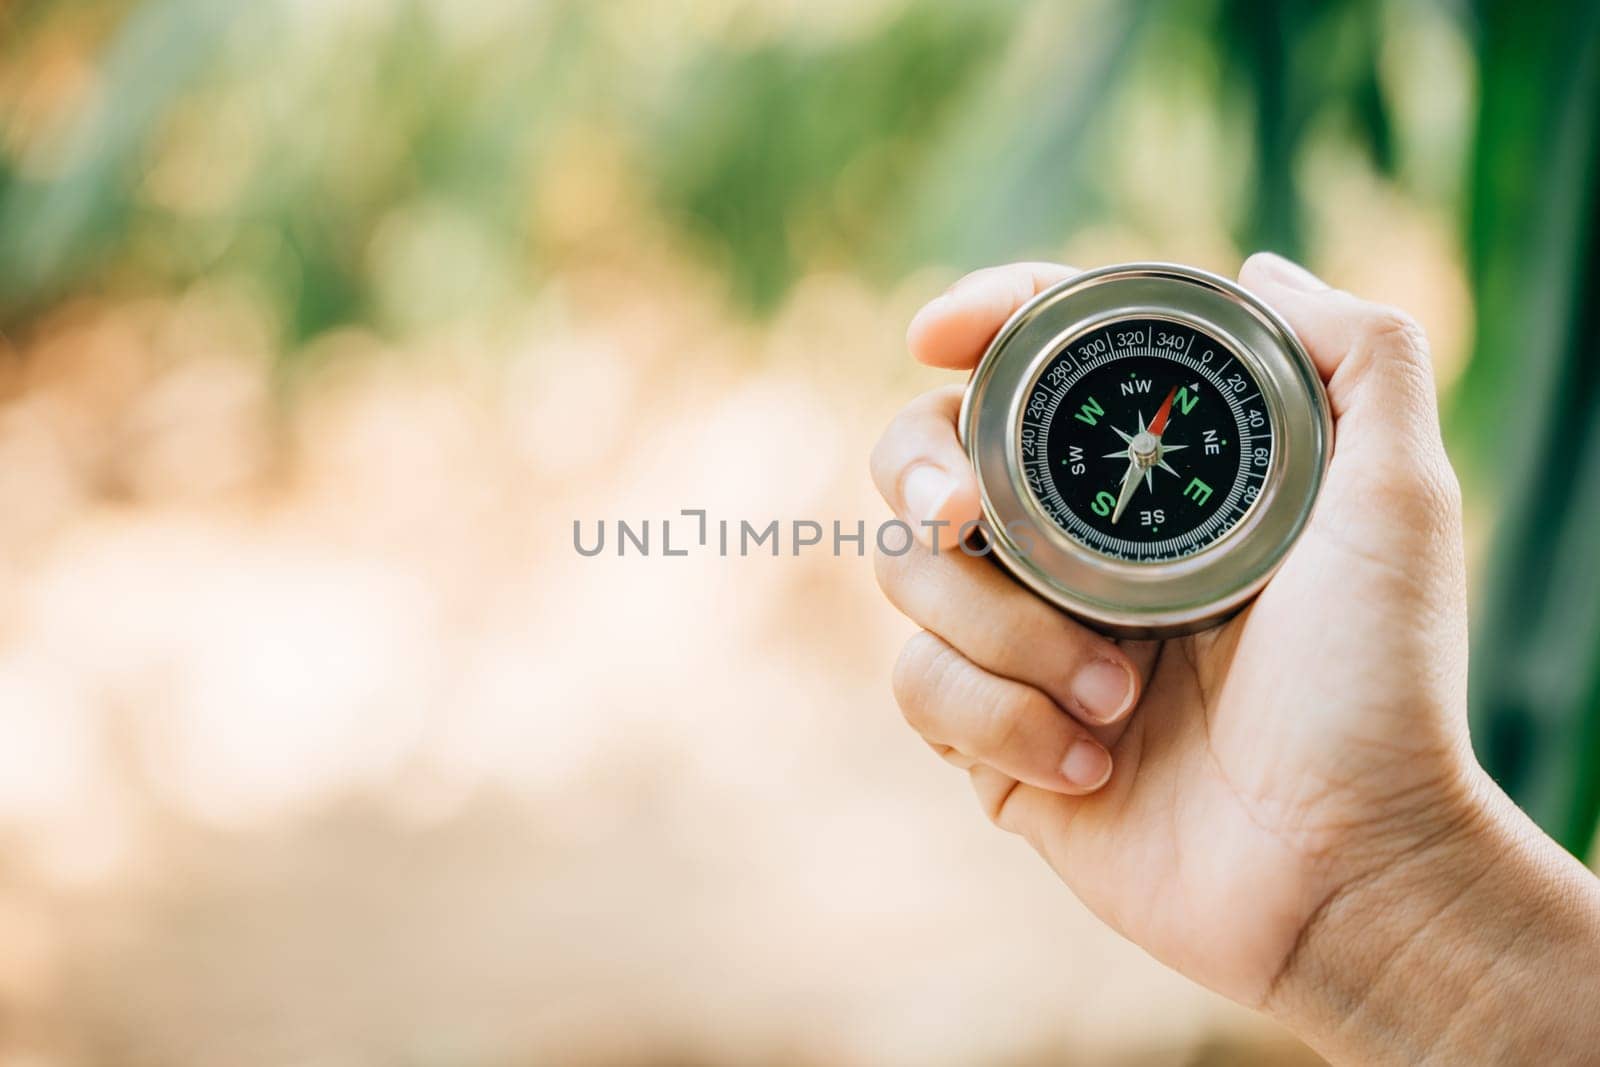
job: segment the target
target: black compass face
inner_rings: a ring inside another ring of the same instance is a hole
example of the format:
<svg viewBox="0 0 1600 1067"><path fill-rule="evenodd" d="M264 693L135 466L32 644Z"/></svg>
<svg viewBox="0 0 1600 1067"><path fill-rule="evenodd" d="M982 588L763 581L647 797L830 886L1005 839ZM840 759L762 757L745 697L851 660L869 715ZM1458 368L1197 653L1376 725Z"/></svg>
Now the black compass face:
<svg viewBox="0 0 1600 1067"><path fill-rule="evenodd" d="M1196 554L1221 539L1243 519L1259 496L1271 463L1274 430L1257 380L1231 349L1209 334L1184 323L1156 318L1120 319L1079 337L1048 362L1028 392L1019 434L1023 470L1033 498L1056 525L1074 540L1109 557L1142 562L1169 561Z"/></svg>

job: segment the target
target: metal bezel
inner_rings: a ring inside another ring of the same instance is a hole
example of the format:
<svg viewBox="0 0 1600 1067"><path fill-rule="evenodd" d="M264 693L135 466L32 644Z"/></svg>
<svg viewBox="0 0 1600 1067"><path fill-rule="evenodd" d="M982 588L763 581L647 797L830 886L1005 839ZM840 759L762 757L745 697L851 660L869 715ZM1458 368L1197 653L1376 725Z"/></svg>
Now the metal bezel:
<svg viewBox="0 0 1600 1067"><path fill-rule="evenodd" d="M1333 424L1320 377L1288 324L1240 286L1208 272L1173 264L1139 263L1108 267L1081 274L1048 289L1020 308L1000 330L975 369L962 403L960 436L977 472L987 535L994 554L1018 579L1041 596L1109 632L1126 636L1170 636L1202 629L1231 615L1260 590L1303 530L1318 491L1331 448ZM1024 398L1051 358L1081 335L1116 321L1140 317L1170 319L1202 329L1219 340L1248 367L1259 384L1274 428L1272 455L1259 497L1232 530L1196 554L1165 562L1133 562L1104 555L1073 540L1044 513L1027 487L1018 446Z"/></svg>

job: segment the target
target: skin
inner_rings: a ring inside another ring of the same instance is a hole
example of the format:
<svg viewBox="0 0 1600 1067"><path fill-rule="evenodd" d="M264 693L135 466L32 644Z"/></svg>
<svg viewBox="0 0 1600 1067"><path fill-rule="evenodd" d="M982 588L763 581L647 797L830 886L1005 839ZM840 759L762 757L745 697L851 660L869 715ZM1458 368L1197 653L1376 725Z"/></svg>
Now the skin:
<svg viewBox="0 0 1600 1067"><path fill-rule="evenodd" d="M1289 261L1262 253L1245 262L1239 280L1290 321L1326 382L1336 424L1334 453L1312 522L1276 576L1249 608L1219 628L1168 642L1112 642L1027 593L990 562L955 551L948 530L979 515L978 488L955 431L962 386L945 386L910 403L892 423L872 455L872 475L889 505L924 538L909 554L877 557L877 578L888 599L919 626L893 670L894 693L908 721L944 759L967 772L982 808L998 826L1023 836L1092 911L1160 960L1213 990L1278 1017L1332 1060L1364 1063L1536 1058L1549 1063L1593 1054L1599 1005L1600 899L1594 878L1522 817L1475 764L1466 731L1467 620L1459 490L1442 444L1426 338L1404 313L1334 290ZM970 370L1002 322L1027 299L1075 271L1054 264L1017 264L974 272L918 312L907 332L912 355L932 366ZM1576 990L1592 1010L1569 1011Z"/></svg>

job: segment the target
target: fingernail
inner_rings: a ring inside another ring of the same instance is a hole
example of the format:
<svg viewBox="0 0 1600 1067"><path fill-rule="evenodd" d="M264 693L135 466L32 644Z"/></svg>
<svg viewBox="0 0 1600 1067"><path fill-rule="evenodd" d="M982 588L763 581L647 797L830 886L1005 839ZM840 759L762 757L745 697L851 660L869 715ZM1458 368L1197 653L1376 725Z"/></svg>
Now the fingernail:
<svg viewBox="0 0 1600 1067"><path fill-rule="evenodd" d="M1125 711L1133 696L1133 678L1125 667L1106 660L1095 660L1080 669L1072 681L1072 694L1088 717L1101 722L1112 721Z"/></svg>
<svg viewBox="0 0 1600 1067"><path fill-rule="evenodd" d="M1271 278L1283 286L1300 291L1311 292L1327 290L1329 286L1302 266L1274 253L1264 252L1258 254L1261 264Z"/></svg>
<svg viewBox="0 0 1600 1067"><path fill-rule="evenodd" d="M1087 791L1098 788L1110 777L1112 765L1109 753L1094 741L1079 740L1070 747L1061 765L1061 773L1072 784Z"/></svg>
<svg viewBox="0 0 1600 1067"><path fill-rule="evenodd" d="M923 464L916 467L908 473L903 484L903 495L909 518L919 522L936 521L944 505L956 488L956 482L943 471L930 465Z"/></svg>

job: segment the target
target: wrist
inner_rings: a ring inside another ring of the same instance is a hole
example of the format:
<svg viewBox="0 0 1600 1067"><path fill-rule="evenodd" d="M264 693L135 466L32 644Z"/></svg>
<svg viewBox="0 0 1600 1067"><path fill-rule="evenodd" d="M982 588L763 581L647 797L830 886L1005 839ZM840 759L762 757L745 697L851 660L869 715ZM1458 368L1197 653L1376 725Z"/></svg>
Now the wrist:
<svg viewBox="0 0 1600 1067"><path fill-rule="evenodd" d="M1386 843L1368 869L1330 896L1307 924L1268 998L1267 1008L1332 1062L1561 1062L1582 1060L1600 1044L1600 1013L1571 1006L1600 1004L1600 886L1589 871L1548 838L1474 765L1457 794L1445 800L1429 825Z"/></svg>

